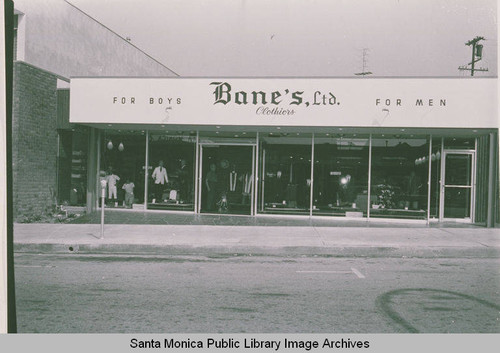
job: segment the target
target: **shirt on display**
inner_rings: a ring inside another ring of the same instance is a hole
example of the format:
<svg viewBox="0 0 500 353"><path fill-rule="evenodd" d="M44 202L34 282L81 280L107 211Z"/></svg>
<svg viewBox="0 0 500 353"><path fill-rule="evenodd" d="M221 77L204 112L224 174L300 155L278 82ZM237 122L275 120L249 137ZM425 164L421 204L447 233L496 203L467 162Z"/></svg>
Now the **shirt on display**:
<svg viewBox="0 0 500 353"><path fill-rule="evenodd" d="M108 187L114 187L116 186L116 182L120 180L120 179L117 175L111 174L105 177L107 181Z"/></svg>
<svg viewBox="0 0 500 353"><path fill-rule="evenodd" d="M155 180L155 184L163 184L168 183L168 177L167 172L165 167L164 167L159 166L155 168L152 174L153 179Z"/></svg>
<svg viewBox="0 0 500 353"><path fill-rule="evenodd" d="M135 186L133 182L129 183L127 183L122 186L122 189L124 189L126 193L133 194L134 188Z"/></svg>

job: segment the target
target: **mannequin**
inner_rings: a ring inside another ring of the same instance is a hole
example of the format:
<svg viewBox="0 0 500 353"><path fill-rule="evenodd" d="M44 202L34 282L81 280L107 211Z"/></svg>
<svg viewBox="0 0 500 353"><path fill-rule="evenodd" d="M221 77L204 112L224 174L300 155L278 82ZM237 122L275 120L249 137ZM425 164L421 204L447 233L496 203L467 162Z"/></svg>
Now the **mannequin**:
<svg viewBox="0 0 500 353"><path fill-rule="evenodd" d="M209 167L210 169L206 176L205 182L207 193L207 210L212 211L215 209L216 203L217 188L218 178L216 164L212 162Z"/></svg>
<svg viewBox="0 0 500 353"><path fill-rule="evenodd" d="M189 200L190 196L190 185L189 178L192 177L192 173L190 170L186 160L182 159L180 161L180 167L178 171L179 187L180 197L181 203Z"/></svg>
<svg viewBox="0 0 500 353"><path fill-rule="evenodd" d="M118 206L117 197L117 191L116 182L120 180L119 176L113 174L113 168L110 166L108 169L108 173L106 177L108 192L108 198L111 202L116 208Z"/></svg>
<svg viewBox="0 0 500 353"><path fill-rule="evenodd" d="M162 195L165 184L169 183L168 179L168 175L166 169L162 160L158 161L158 165L154 170L152 174L152 177L154 181L154 191L155 197L160 200L161 200Z"/></svg>

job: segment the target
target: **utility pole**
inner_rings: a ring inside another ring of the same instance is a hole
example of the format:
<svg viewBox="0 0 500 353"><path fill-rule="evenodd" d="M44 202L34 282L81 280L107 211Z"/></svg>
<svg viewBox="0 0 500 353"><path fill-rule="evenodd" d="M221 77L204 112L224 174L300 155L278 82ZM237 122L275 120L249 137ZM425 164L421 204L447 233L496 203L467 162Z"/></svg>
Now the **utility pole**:
<svg viewBox="0 0 500 353"><path fill-rule="evenodd" d="M483 45L478 43L479 41L484 40L486 39L483 37L479 36L465 43L465 45L470 46L472 46L472 58L471 62L466 65L462 66L461 65L458 69L462 71L466 70L471 71L471 76L474 76L474 72L477 71L488 71L488 69L486 68L475 68L475 63L481 60L482 59L482 55ZM471 65L471 67L470 68L467 66Z"/></svg>
<svg viewBox="0 0 500 353"><path fill-rule="evenodd" d="M362 67L362 72L358 73L355 73L355 75L360 76L372 75L372 72L366 71L367 63L367 56L369 49L367 48L363 48Z"/></svg>

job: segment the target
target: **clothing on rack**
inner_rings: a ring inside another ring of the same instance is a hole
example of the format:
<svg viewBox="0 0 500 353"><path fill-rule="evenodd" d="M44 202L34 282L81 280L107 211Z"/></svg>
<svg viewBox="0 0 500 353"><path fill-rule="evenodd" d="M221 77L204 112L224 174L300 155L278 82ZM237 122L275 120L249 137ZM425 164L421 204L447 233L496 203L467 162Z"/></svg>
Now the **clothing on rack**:
<svg viewBox="0 0 500 353"><path fill-rule="evenodd" d="M233 170L234 171L231 171L229 176L230 176L229 180L230 184L229 187L229 191L235 192L234 191L236 190L237 178L237 172Z"/></svg>

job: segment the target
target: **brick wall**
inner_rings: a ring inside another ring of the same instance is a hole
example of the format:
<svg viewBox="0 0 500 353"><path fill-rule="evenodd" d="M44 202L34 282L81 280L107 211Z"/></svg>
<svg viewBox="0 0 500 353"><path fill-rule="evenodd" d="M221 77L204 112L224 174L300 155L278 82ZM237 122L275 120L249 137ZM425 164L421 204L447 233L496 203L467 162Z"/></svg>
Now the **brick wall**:
<svg viewBox="0 0 500 353"><path fill-rule="evenodd" d="M51 194L56 188L57 131L56 124L57 96L56 97L57 79L54 75L21 62L14 62L13 110L13 194L14 216L17 220L21 215L39 214L45 212L52 204L53 200Z"/></svg>

